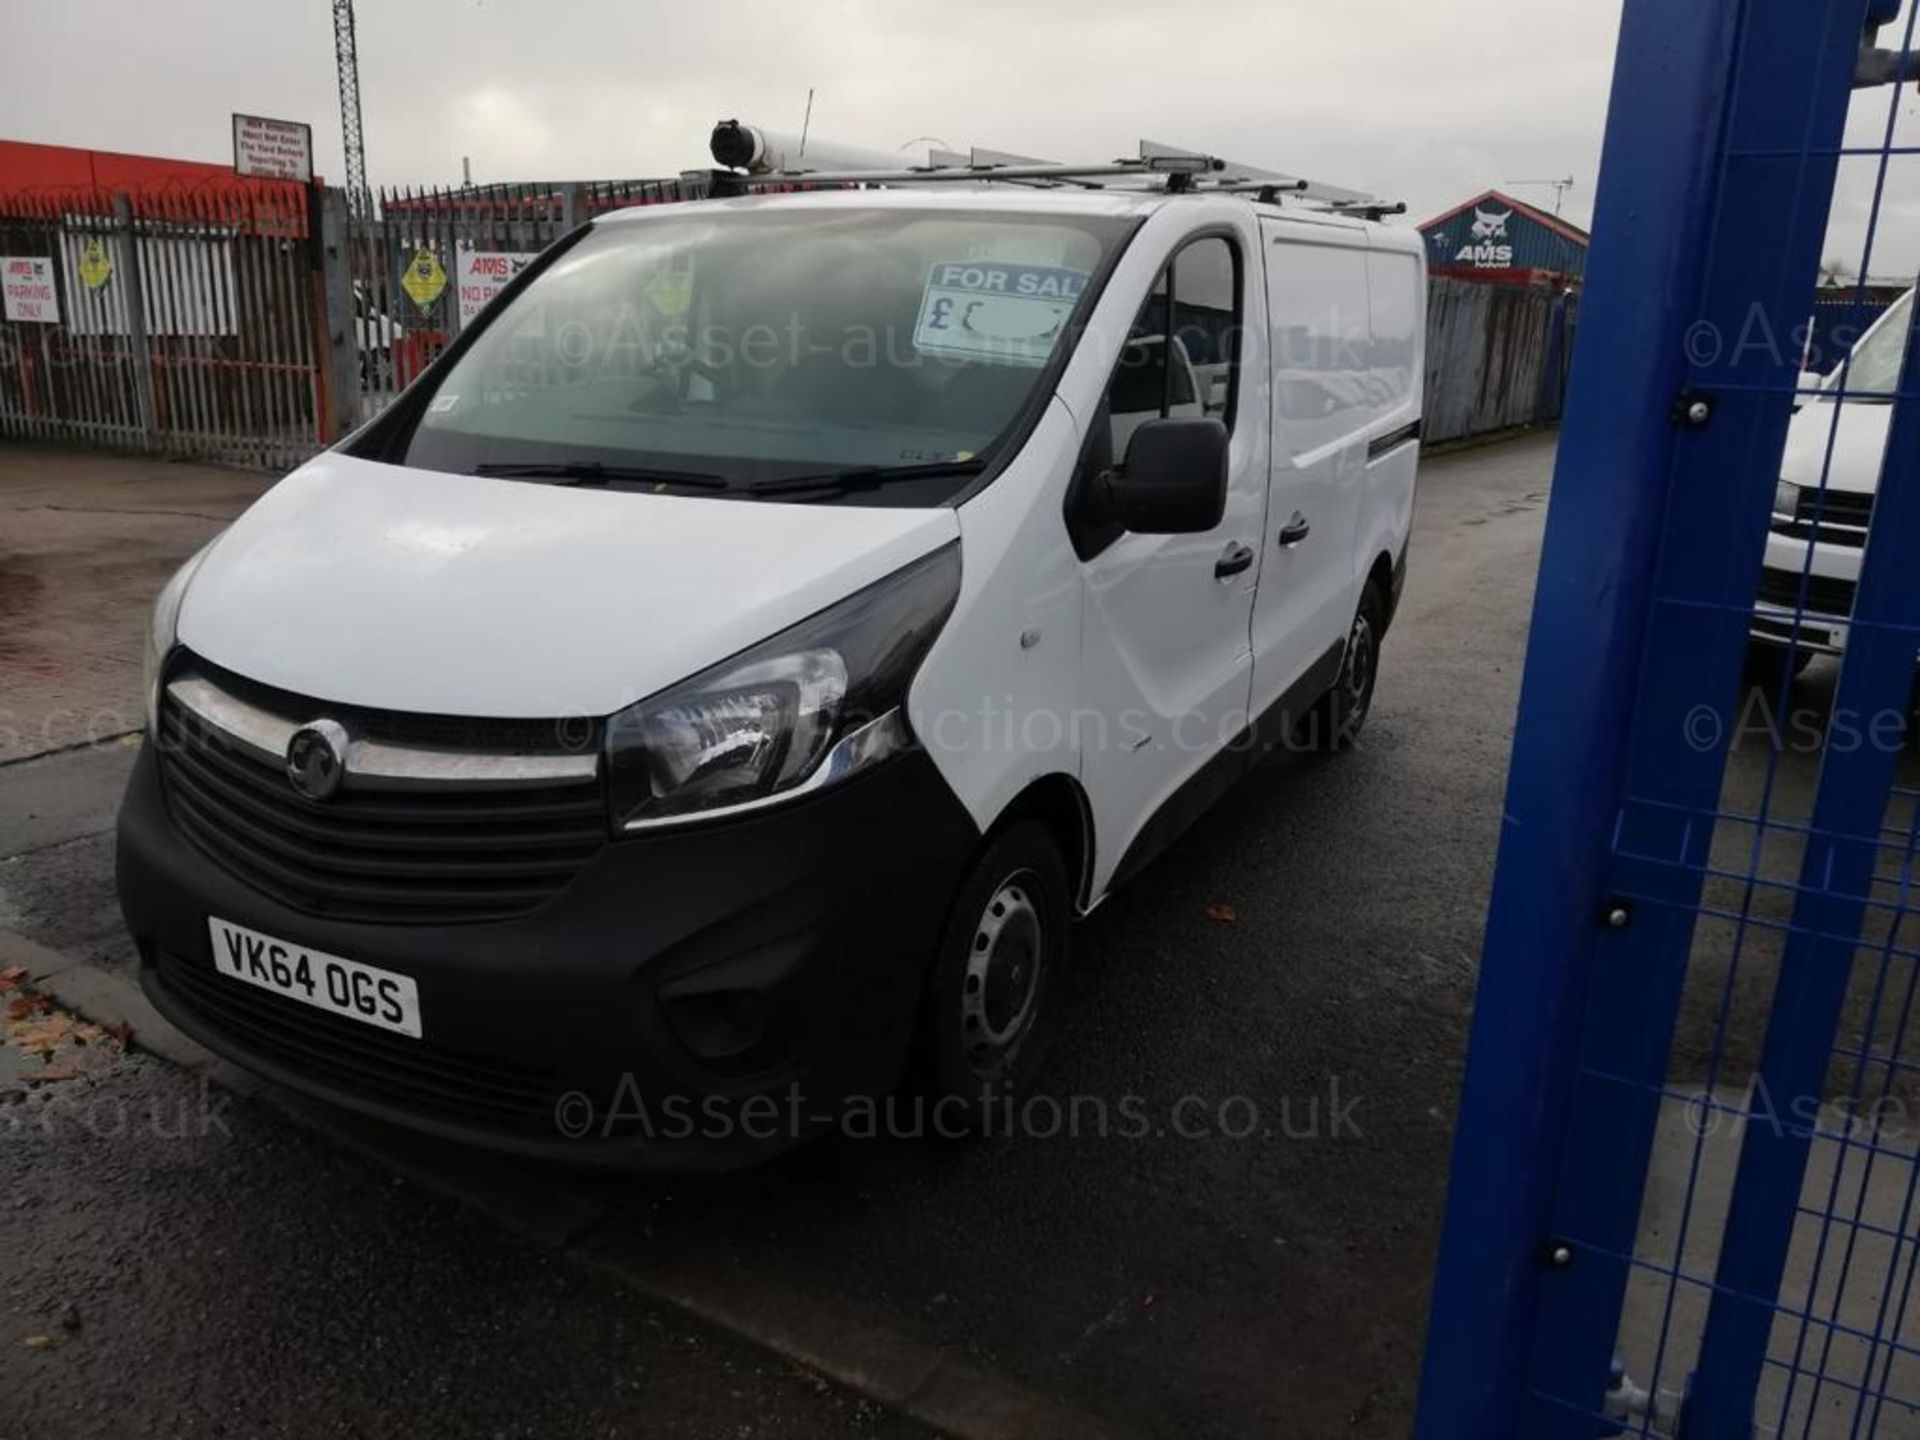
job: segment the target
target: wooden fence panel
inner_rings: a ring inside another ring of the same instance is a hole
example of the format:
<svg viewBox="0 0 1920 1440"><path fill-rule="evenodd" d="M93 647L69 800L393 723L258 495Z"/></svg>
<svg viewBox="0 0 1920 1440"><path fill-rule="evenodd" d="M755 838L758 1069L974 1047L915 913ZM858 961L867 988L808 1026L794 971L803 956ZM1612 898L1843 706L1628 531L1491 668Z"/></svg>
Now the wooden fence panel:
<svg viewBox="0 0 1920 1440"><path fill-rule="evenodd" d="M1567 364L1578 307L1578 299L1536 290L1436 277L1430 286L1425 434L1429 442L1441 442L1557 421L1565 391Z"/></svg>

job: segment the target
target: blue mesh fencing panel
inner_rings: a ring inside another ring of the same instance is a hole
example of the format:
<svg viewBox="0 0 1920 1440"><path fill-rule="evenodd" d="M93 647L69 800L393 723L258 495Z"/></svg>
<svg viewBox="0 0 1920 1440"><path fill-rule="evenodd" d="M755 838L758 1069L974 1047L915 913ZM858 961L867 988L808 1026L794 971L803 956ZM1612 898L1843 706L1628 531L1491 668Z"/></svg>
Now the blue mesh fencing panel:
<svg viewBox="0 0 1920 1440"><path fill-rule="evenodd" d="M1878 0L1627 0L1590 269L1542 566L1438 1273L1418 1432L1423 1438L1920 1436L1920 753L1914 720L1920 617L1920 367L1908 298L1920 265L1920 104L1913 10ZM1803 369L1810 300L1822 279L1826 332L1856 337L1826 376Z"/></svg>

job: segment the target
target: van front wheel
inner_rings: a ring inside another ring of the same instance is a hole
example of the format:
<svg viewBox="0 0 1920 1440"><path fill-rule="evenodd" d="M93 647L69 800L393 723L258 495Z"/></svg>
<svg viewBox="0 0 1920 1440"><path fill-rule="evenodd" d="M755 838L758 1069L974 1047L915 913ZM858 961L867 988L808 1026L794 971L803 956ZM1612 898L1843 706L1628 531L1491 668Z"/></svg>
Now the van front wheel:
<svg viewBox="0 0 1920 1440"><path fill-rule="evenodd" d="M1296 744L1305 749L1336 751L1352 747L1370 715L1377 679L1381 640L1385 625L1386 610L1384 598L1371 580L1363 588L1360 605L1349 633L1339 675L1334 685L1302 719L1295 733Z"/></svg>
<svg viewBox="0 0 1920 1440"><path fill-rule="evenodd" d="M1049 830L1037 821L1018 821L990 839L961 886L941 942L932 978L929 1023L930 1087L943 1131L973 1133L990 1128L992 1108L1022 1098L1042 1069L1059 1024L1067 964L1070 897L1065 864Z"/></svg>

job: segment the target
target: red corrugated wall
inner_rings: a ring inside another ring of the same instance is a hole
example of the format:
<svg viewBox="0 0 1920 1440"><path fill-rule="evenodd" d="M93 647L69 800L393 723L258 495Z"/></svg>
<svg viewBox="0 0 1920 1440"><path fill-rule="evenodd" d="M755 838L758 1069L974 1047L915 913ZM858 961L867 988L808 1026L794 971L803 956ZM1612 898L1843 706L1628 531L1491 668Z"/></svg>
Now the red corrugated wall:
<svg viewBox="0 0 1920 1440"><path fill-rule="evenodd" d="M134 196L186 191L251 193L264 186L277 187L280 182L261 182L237 176L229 165L0 139L0 202L15 198L75 191L126 192Z"/></svg>

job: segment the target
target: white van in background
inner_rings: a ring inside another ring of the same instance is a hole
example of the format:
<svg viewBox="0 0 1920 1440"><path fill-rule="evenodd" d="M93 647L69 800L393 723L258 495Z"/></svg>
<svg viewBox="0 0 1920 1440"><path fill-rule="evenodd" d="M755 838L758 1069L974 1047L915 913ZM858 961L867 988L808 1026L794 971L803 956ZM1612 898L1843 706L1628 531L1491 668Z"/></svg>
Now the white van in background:
<svg viewBox="0 0 1920 1440"><path fill-rule="evenodd" d="M1756 678L1772 687L1790 670L1797 676L1819 655L1838 656L1844 649L1881 474L1900 374L1913 321L1913 292L1906 294L1857 343L1849 361L1824 382L1822 393L1793 417L1782 464L1752 631L1751 666ZM1844 381L1845 403L1837 396Z"/></svg>
<svg viewBox="0 0 1920 1440"><path fill-rule="evenodd" d="M1425 268L1417 233L1228 193L963 188L790 193L613 212L552 247L373 424L285 478L165 587L153 621L150 731L119 820L119 889L154 1003L206 1045L284 1083L422 1130L516 1151L639 1166L735 1163L788 1142L849 1098L886 1095L917 1051L942 1125L961 1129L1033 1082L1062 1009L1069 925L1195 821L1264 752L1290 738L1339 749L1364 725L1406 569L1422 410ZM699 1125L666 1127L674 1105L699 1105Z"/></svg>

